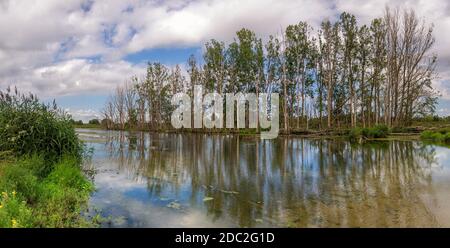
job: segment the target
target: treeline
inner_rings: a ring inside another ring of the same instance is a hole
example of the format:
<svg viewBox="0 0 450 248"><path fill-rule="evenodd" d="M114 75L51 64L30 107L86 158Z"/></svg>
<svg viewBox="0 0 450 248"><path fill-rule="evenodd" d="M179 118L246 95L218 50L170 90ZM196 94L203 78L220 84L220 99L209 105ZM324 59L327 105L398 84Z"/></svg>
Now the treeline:
<svg viewBox="0 0 450 248"><path fill-rule="evenodd" d="M233 42L227 45L223 42L212 40L206 43L202 61L197 61L193 55L189 58L185 75L179 65L169 68L158 62L148 64L146 77L141 79L134 77L123 86L118 87L107 103L103 111L104 118L103 123L107 128L117 128L162 129L170 126L170 116L173 109L170 100L175 93L183 92L192 95L194 85L203 85L204 92L231 93L280 93L280 127L286 132L296 129L325 129L355 127L369 127L381 124L391 127L408 125L416 118L434 113L437 100L437 93L432 87L432 81L436 76L435 70L437 57L430 52L434 43L433 26L429 26L419 19L413 10L391 10L387 8L383 17L372 20L371 25L359 25L354 15L343 12L337 22L326 20L322 22L319 29L315 30L306 22L288 26L280 35L270 37L264 42L250 30L244 28L238 31Z"/></svg>

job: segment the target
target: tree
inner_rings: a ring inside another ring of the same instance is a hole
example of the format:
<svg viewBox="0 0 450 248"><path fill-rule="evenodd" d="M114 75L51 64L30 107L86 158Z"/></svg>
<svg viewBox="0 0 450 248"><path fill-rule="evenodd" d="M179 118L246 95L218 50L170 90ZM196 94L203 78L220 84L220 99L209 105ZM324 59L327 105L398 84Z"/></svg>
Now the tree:
<svg viewBox="0 0 450 248"><path fill-rule="evenodd" d="M428 27L420 21L413 10L405 10L401 16L398 9L393 12L387 7L384 19L387 27L387 72L388 78L385 93L385 99L386 103L385 112L385 121L387 125L392 126L400 125L400 123L410 123L415 114L421 114L432 113L437 100L436 96L437 94L433 89L431 83L436 76L435 69L437 60L435 55L429 53L435 41L432 34L433 30L432 26Z"/></svg>
<svg viewBox="0 0 450 248"><path fill-rule="evenodd" d="M100 121L97 119L91 119L91 121L90 119L88 123L92 125L100 125Z"/></svg>
<svg viewBox="0 0 450 248"><path fill-rule="evenodd" d="M327 94L327 124L328 128L332 128L333 112L333 97L335 90L335 86L337 79L337 72L339 61L338 62L339 51L341 47L341 41L339 35L339 23L332 25L330 21L324 21L321 26L322 30L320 34L322 34L322 36L318 38L321 40L320 55L321 53L322 80L325 81L326 88Z"/></svg>
<svg viewBox="0 0 450 248"><path fill-rule="evenodd" d="M205 52L203 56L204 62L205 85L205 89L209 91L216 91L220 94L222 94L224 89L226 76L226 54L225 45L223 42L219 42L213 39L209 42L205 44Z"/></svg>
<svg viewBox="0 0 450 248"><path fill-rule="evenodd" d="M368 127L378 124L393 126L410 124L413 119L423 116L432 116L435 110L437 93L432 87L432 82L435 78L436 56L430 52L434 43L433 28L420 21L412 10L403 11L387 9L383 18L374 19L369 26L358 26L355 16L348 13L342 13L338 21L333 23L327 20L322 22L316 36L311 35L312 28L306 22L290 25L277 36L270 36L264 46L261 39L252 31L244 28L237 32L234 41L228 44L213 39L206 43L202 65L192 54L187 62L187 78L184 77L181 67L177 65L171 69L158 62L148 64L146 78L140 79L134 77L123 86L119 86L109 98L102 112L106 127L123 129L127 123L132 128L146 129L159 129L168 127L173 107L170 103L170 97L177 93L186 92L192 97L195 85L202 85L206 92L231 93L256 93L258 99L261 92L270 93L279 93L281 97L281 125L286 133L291 132L291 122L295 120L297 129L303 124L309 129L311 123L316 123L319 130L325 126L325 118L327 128Z"/></svg>
<svg viewBox="0 0 450 248"><path fill-rule="evenodd" d="M349 97L349 108L351 120L351 126L355 127L357 122L356 117L356 96L355 73L358 69L355 60L357 53L357 35L358 31L355 16L344 12L345 13L341 14L340 23L342 28L343 38L343 51L344 57L343 70L344 76L343 80L347 80L346 81L350 96Z"/></svg>
<svg viewBox="0 0 450 248"><path fill-rule="evenodd" d="M367 70L369 66L370 58L370 52L371 40L369 28L365 24L359 29L358 36L358 41L357 58L359 62L359 66L358 70L359 78L360 104L361 118L362 126L366 128L366 122L367 122L366 118L367 114L366 112L370 107L370 100L368 97Z"/></svg>
<svg viewBox="0 0 450 248"><path fill-rule="evenodd" d="M297 114L297 128L299 128L300 122L301 119L305 119L305 105L306 95L311 91L310 87L312 86L312 75L310 72L314 67L313 58L312 46L313 41L310 35L311 28L309 26L306 22L301 22L296 25L289 25L286 29L286 58L288 79L291 83L290 95L297 96L297 99L290 99L291 103L291 111L294 111L294 105L297 104L296 116Z"/></svg>
<svg viewBox="0 0 450 248"><path fill-rule="evenodd" d="M380 93L382 89L382 85L385 80L386 57L387 54L385 41L386 33L386 27L383 19L378 18L373 20L370 28L371 36L370 65L371 63L370 87L369 100L371 103L371 107L368 108L368 125L370 126L373 119L377 126L380 120L382 105L380 97Z"/></svg>
<svg viewBox="0 0 450 248"><path fill-rule="evenodd" d="M136 127L138 121L137 112L137 97L138 95L136 90L136 86L138 82L138 81L137 77L133 77L130 82L126 82L124 87L125 95L125 101L127 117L127 121L128 125L132 128Z"/></svg>

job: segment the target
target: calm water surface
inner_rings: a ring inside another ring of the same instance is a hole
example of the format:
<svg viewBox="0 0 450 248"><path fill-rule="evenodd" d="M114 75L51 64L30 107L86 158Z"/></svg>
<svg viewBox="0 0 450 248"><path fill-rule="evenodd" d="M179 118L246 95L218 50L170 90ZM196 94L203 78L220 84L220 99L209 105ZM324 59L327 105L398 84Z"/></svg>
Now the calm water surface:
<svg viewBox="0 0 450 248"><path fill-rule="evenodd" d="M273 140L227 136L195 134L160 134L90 130L78 129L79 136L94 150L91 166L97 171L94 179L97 190L91 198L90 207L110 218L103 225L107 227L424 227L441 226L450 227L450 148L425 145L418 141L390 141L359 145L353 145L343 140L280 138Z"/></svg>

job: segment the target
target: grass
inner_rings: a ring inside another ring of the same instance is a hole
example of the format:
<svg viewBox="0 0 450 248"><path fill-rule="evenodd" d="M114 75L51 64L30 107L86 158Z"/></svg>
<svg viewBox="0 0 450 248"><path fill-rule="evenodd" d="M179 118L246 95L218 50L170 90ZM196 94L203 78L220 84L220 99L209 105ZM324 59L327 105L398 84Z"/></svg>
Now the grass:
<svg viewBox="0 0 450 248"><path fill-rule="evenodd" d="M0 186L2 193L0 197L1 206L0 209L0 227L84 227L95 226L95 224L88 221L81 216L80 213L88 200L93 189L93 185L84 175L80 169L76 159L70 158L64 158L53 166L55 168L47 175L42 177L40 168L47 162L41 157L36 155L31 157L23 158L16 161L3 164L0 170L1 179Z"/></svg>
<svg viewBox="0 0 450 248"><path fill-rule="evenodd" d="M90 195L94 188L92 183L86 178L81 167L81 163L86 156L86 149L77 136L68 115L58 109L55 104L51 106L40 103L35 95L26 95L8 89L0 92L0 227L74 227L95 226L94 223L81 217L81 212L85 208Z"/></svg>
<svg viewBox="0 0 450 248"><path fill-rule="evenodd" d="M390 131L388 127L384 125L376 125L376 126L368 128L354 128L349 131L348 136L351 141L355 141L362 138L367 139L372 139L385 138L389 135Z"/></svg>
<svg viewBox="0 0 450 248"><path fill-rule="evenodd" d="M104 129L102 125L98 124L84 124L80 125L78 124L74 124L73 127L76 128L92 129Z"/></svg>
<svg viewBox="0 0 450 248"><path fill-rule="evenodd" d="M421 133L421 138L422 140L434 143L443 144L450 144L450 130L447 128L443 128L445 129L435 130L428 130Z"/></svg>

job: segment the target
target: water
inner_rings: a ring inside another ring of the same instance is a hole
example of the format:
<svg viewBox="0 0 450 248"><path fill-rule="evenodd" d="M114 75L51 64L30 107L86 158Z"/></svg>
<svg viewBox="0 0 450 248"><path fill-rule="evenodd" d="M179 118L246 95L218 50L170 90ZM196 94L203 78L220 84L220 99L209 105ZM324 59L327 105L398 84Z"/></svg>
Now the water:
<svg viewBox="0 0 450 248"><path fill-rule="evenodd" d="M90 206L109 219L102 224L106 227L419 227L450 226L450 149L427 145L414 140L380 142L361 145L352 145L344 140L328 139L279 138L275 140L219 135L187 134L161 134L89 130L79 129L78 134L94 151L92 163L97 172L94 179L97 190L91 198Z"/></svg>

